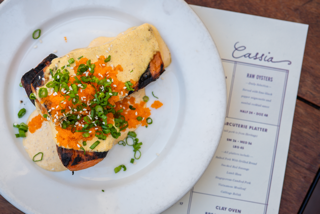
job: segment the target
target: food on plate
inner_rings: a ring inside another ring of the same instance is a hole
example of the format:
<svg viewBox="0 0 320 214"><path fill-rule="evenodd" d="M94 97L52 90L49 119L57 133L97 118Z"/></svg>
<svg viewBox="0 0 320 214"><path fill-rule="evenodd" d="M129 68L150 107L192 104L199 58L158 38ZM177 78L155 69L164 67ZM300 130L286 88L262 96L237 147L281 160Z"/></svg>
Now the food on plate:
<svg viewBox="0 0 320 214"><path fill-rule="evenodd" d="M131 28L114 38L100 37L92 41L88 48L77 49L61 57L51 54L42 61L36 68L32 69L23 76L21 82L30 99L37 109L28 122L29 129L24 143L29 156L34 158L35 148L39 147L39 152L49 147L51 152L54 141L56 152L52 152L52 162L46 166L41 166L40 161L36 163L45 169L53 171L60 171L66 168L72 171L76 171L88 168L95 165L105 158L109 150L117 143L123 140L140 125L145 126L152 123L151 112L146 103L149 99L145 94L144 88L151 82L159 78L171 61L170 53L156 28L149 24L144 24L138 27ZM48 136L45 142L40 146L36 143L31 146L33 141L41 142L45 132ZM143 143L135 142L134 149L135 155ZM37 157L45 160L46 156L40 153ZM60 165L56 163L57 156L61 160Z"/></svg>

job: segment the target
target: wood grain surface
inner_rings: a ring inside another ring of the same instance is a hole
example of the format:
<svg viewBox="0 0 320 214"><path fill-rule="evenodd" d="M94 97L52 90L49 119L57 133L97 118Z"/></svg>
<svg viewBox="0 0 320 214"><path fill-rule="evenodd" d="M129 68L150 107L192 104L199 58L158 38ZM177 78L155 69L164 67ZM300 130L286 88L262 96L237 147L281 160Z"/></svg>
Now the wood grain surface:
<svg viewBox="0 0 320 214"><path fill-rule="evenodd" d="M288 214L297 213L300 206L320 164L320 143L318 143L320 126L319 122L320 120L320 83L320 51L320 45L319 41L320 35L320 0L315 1L311 0L187 0L187 3L197 5L261 16L302 23L309 24L309 29L298 94L298 98L295 112L287 165L279 213L284 214ZM20 214L21 212L0 196L0 214Z"/></svg>

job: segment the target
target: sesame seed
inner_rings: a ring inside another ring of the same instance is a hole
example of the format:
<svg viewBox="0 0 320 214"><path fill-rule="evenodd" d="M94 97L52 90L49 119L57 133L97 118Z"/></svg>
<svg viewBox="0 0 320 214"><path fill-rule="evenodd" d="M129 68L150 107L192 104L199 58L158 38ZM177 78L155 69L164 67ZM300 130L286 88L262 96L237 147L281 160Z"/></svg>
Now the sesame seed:
<svg viewBox="0 0 320 214"><path fill-rule="evenodd" d="M138 115L137 111L135 114L136 115Z"/></svg>
<svg viewBox="0 0 320 214"><path fill-rule="evenodd" d="M98 130L98 128L95 128L95 130Z"/></svg>
<svg viewBox="0 0 320 214"><path fill-rule="evenodd" d="M42 43L42 40L40 38L39 42Z"/></svg>
<svg viewBox="0 0 320 214"><path fill-rule="evenodd" d="M100 56L96 55L97 58L100 58L98 57Z"/></svg>
<svg viewBox="0 0 320 214"><path fill-rule="evenodd" d="M125 89L126 89L126 87L122 88Z"/></svg>
<svg viewBox="0 0 320 214"><path fill-rule="evenodd" d="M89 131L90 134L92 131Z"/></svg>
<svg viewBox="0 0 320 214"><path fill-rule="evenodd" d="M114 85L112 86L116 87L118 86Z"/></svg>
<svg viewBox="0 0 320 214"><path fill-rule="evenodd" d="M80 145L78 144L77 145L80 149Z"/></svg>
<svg viewBox="0 0 320 214"><path fill-rule="evenodd" d="M102 64L102 66L105 66L105 64Z"/></svg>
<svg viewBox="0 0 320 214"><path fill-rule="evenodd" d="M108 94L112 96L112 93L110 93Z"/></svg>
<svg viewBox="0 0 320 214"><path fill-rule="evenodd" d="M57 53L57 50L54 50L53 53Z"/></svg>
<svg viewBox="0 0 320 214"><path fill-rule="evenodd" d="M41 79L41 76L39 76L39 79Z"/></svg>
<svg viewBox="0 0 320 214"><path fill-rule="evenodd" d="M35 45L34 48L35 50L37 47L37 45Z"/></svg>

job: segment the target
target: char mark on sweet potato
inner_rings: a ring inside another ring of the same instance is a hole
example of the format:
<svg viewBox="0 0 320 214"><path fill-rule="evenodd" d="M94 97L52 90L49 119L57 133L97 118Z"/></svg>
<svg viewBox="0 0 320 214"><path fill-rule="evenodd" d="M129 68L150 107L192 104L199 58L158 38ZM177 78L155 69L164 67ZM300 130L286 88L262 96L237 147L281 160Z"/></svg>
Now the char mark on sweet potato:
<svg viewBox="0 0 320 214"><path fill-rule="evenodd" d="M62 147L57 146L57 149L59 157L65 167L69 169L71 171L76 171L85 169L94 166L105 158L108 152L109 151L103 152L92 152L86 151L84 155L84 151L80 151L71 149L67 149Z"/></svg>
<svg viewBox="0 0 320 214"><path fill-rule="evenodd" d="M164 65L162 60L160 52L157 52L149 64L146 70L141 76L137 85L134 87L135 91L137 91L145 87L150 83L157 80L161 74L165 71L164 69ZM133 91L131 91L130 90L129 95L133 93Z"/></svg>
<svg viewBox="0 0 320 214"><path fill-rule="evenodd" d="M29 97L32 92L32 90L31 86L34 85L38 85L42 82L38 80L42 80L45 68L50 65L52 60L57 57L55 54L51 54L43 60L37 67L32 69L26 73L22 76L21 82L28 96ZM35 103L35 101L30 99L30 100L34 105ZM39 75L40 77L42 79L39 79ZM34 84L32 83L35 82Z"/></svg>

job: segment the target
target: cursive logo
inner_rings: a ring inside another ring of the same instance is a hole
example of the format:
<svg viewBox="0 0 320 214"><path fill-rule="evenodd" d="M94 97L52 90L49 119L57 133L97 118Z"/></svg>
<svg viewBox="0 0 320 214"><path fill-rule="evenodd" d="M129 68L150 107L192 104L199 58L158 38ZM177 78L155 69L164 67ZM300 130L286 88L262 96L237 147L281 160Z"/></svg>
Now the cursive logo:
<svg viewBox="0 0 320 214"><path fill-rule="evenodd" d="M240 42L236 42L234 45L234 50L232 53L232 57L236 59L243 58L241 57L245 58L262 61L274 63L288 63L288 65L291 65L293 63L289 60L285 60L275 61L273 57L267 56L269 55L263 54L259 55L259 52L258 52L255 54L251 53L247 53L243 54L243 53L246 49L246 47L244 46L238 46L236 45ZM238 52L242 52L241 54ZM270 54L270 52L267 53Z"/></svg>

